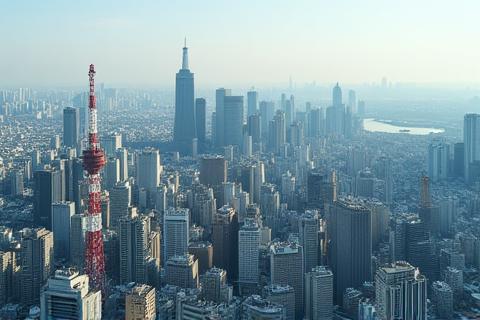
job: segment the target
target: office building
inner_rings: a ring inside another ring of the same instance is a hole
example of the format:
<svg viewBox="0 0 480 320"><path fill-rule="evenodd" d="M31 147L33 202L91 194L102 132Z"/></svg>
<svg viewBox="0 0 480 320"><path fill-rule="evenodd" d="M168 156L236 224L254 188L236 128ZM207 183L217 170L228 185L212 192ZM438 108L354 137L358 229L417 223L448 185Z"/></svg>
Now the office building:
<svg viewBox="0 0 480 320"><path fill-rule="evenodd" d="M166 283L170 285L174 285L183 288L198 288L199 284L198 262L193 255L189 254L184 254L182 255L176 255L169 258L166 263Z"/></svg>
<svg viewBox="0 0 480 320"><path fill-rule="evenodd" d="M225 96L224 99L224 141L224 145L242 146L243 134L243 126L244 122L243 113L244 113L243 96Z"/></svg>
<svg viewBox="0 0 480 320"><path fill-rule="evenodd" d="M116 151L121 148L122 148L122 135L119 133L111 133L111 134L104 136L101 140L105 153L107 157L113 157L116 155Z"/></svg>
<svg viewBox="0 0 480 320"><path fill-rule="evenodd" d="M160 163L160 154L158 150L154 149L148 148L143 150L137 155L136 170L136 183L139 189L144 189L148 192L155 192L160 183L160 179L163 169Z"/></svg>
<svg viewBox="0 0 480 320"><path fill-rule="evenodd" d="M200 183L207 186L219 186L227 181L227 162L223 156L219 156L205 155L200 158Z"/></svg>
<svg viewBox="0 0 480 320"><path fill-rule="evenodd" d="M372 238L371 213L370 209L357 199L351 198L343 198L335 202L328 223L328 230L330 234L330 244L329 249L332 271L334 275L334 287L335 301L340 304L344 293L345 289L350 287L357 288L361 286L365 281L371 281L372 277L371 263L372 251Z"/></svg>
<svg viewBox="0 0 480 320"><path fill-rule="evenodd" d="M138 284L132 288L132 289L125 297L125 319L128 320L138 320L136 319L154 320L156 319L156 301L155 288L144 284Z"/></svg>
<svg viewBox="0 0 480 320"><path fill-rule="evenodd" d="M264 299L257 295L251 295L242 302L241 317L242 320L252 319L273 320L287 320L286 315L286 310L284 306L276 304Z"/></svg>
<svg viewBox="0 0 480 320"><path fill-rule="evenodd" d="M333 275L330 270L323 266L318 266L311 269L305 275L305 320L331 320L333 316Z"/></svg>
<svg viewBox="0 0 480 320"><path fill-rule="evenodd" d="M450 154L450 147L444 140L440 139L434 139L429 145L428 147L427 170L429 178L434 182L447 179L449 174Z"/></svg>
<svg viewBox="0 0 480 320"><path fill-rule="evenodd" d="M16 289L17 285L16 281L17 265L16 253L13 251L0 251L0 305L4 305L12 300L16 297Z"/></svg>
<svg viewBox="0 0 480 320"><path fill-rule="evenodd" d="M427 280L419 271L407 262L396 262L396 263L379 268L375 277L376 299L376 306L377 314L380 319L416 319L423 320L427 319Z"/></svg>
<svg viewBox="0 0 480 320"><path fill-rule="evenodd" d="M196 260L198 260L199 272L200 275L204 274L205 272L213 267L213 247L211 243L207 241L199 241L190 243L188 249L188 253L193 254Z"/></svg>
<svg viewBox="0 0 480 320"><path fill-rule="evenodd" d="M74 202L67 201L69 202L59 202L52 204L52 230L54 234L54 254L56 259L60 259L67 260L70 258L70 246L71 224L71 219L75 212L75 206Z"/></svg>
<svg viewBox="0 0 480 320"><path fill-rule="evenodd" d="M303 248L304 256L304 264L306 272L319 265L320 257L319 255L320 251L320 243L319 239L320 225L319 215L317 211L312 210L312 211L307 210L299 219L298 223L299 225L299 236L300 244Z"/></svg>
<svg viewBox="0 0 480 320"><path fill-rule="evenodd" d="M53 269L54 258L53 243L53 232L49 231L44 228L36 229L23 229L21 244L20 261L20 279L21 277L20 290L21 302L26 305L30 305L39 303L40 295L40 290L50 276Z"/></svg>
<svg viewBox="0 0 480 320"><path fill-rule="evenodd" d="M129 209L131 205L131 199L132 199L130 182L126 181L117 183L109 192L110 204L110 226L112 229L116 229L118 225L118 221L122 218L129 216Z"/></svg>
<svg viewBox="0 0 480 320"><path fill-rule="evenodd" d="M89 287L89 277L86 275L81 275L73 269L60 269L55 272L54 276L48 279L48 282L42 290L41 297L41 313L40 320L55 319L68 319L91 320L102 320L102 299L100 290L94 290Z"/></svg>
<svg viewBox="0 0 480 320"><path fill-rule="evenodd" d="M470 169L471 165L477 161L480 161L480 114L466 114L464 117L464 125L463 129L464 139L464 178L467 183L471 183L477 180L479 178L473 176Z"/></svg>
<svg viewBox="0 0 480 320"><path fill-rule="evenodd" d="M262 137L267 137L268 133L269 125L270 120L272 120L274 115L275 109L274 111L275 107L274 102L270 101L261 101L259 105L259 109L261 122L261 133Z"/></svg>
<svg viewBox="0 0 480 320"><path fill-rule="evenodd" d="M213 301L219 303L223 301L223 296L222 294L225 289L226 291L227 283L227 273L225 270L218 268L214 267L208 270L207 270L202 279L202 294L204 299L209 301Z"/></svg>
<svg viewBox="0 0 480 320"><path fill-rule="evenodd" d="M164 251L164 261L168 261L172 257L178 255L182 255L188 252L189 232L189 210L182 208L175 209L173 208L168 208L164 214L163 227Z"/></svg>
<svg viewBox="0 0 480 320"><path fill-rule="evenodd" d="M269 285L264 287L263 291L263 295L266 300L274 304L280 305L285 308L286 315L286 319L295 319L295 293L293 287L286 285Z"/></svg>
<svg viewBox="0 0 480 320"><path fill-rule="evenodd" d="M452 319L453 315L453 301L454 303L453 291L447 283L440 281L435 281L432 285L432 302L434 303L435 307L436 314L439 319L446 319L444 320Z"/></svg>
<svg viewBox="0 0 480 320"><path fill-rule="evenodd" d="M147 274L147 262L149 257L150 257L148 249L149 241L150 219L145 216L138 216L134 218L120 218L119 223L118 230L120 259L120 283L127 283L132 282L143 283L147 283L148 279Z"/></svg>
<svg viewBox="0 0 480 320"><path fill-rule="evenodd" d="M286 119L285 114L282 110L278 110L273 117L273 119L269 121L268 128L268 144L270 151L277 153L281 153L282 149L283 149L286 142Z"/></svg>
<svg viewBox="0 0 480 320"><path fill-rule="evenodd" d="M303 248L294 242L274 242L270 247L270 276L271 284L288 285L294 288L295 294L295 319L302 319L304 307L304 281Z"/></svg>
<svg viewBox="0 0 480 320"><path fill-rule="evenodd" d="M79 270L83 270L85 258L85 240L86 242L85 234L87 230L87 218L85 214L75 214L71 216L70 235L70 263L74 266Z"/></svg>
<svg viewBox="0 0 480 320"><path fill-rule="evenodd" d="M120 169L119 170L119 180L122 181L126 181L128 178L128 152L126 148L121 148L116 151L116 158L119 162Z"/></svg>
<svg viewBox="0 0 480 320"><path fill-rule="evenodd" d="M47 169L43 170L38 170L34 172L34 224L51 230L52 226L52 204L56 202L62 201L65 199L62 195L62 175L60 171L51 169Z"/></svg>
<svg viewBox="0 0 480 320"><path fill-rule="evenodd" d="M260 228L254 219L245 219L243 226L240 229L238 233L238 240L239 258L239 277L238 279L241 293L255 291L259 281L259 257L260 235Z"/></svg>
<svg viewBox="0 0 480 320"><path fill-rule="evenodd" d="M67 107L63 109L63 145L67 147L76 148L80 140L80 116L79 109L74 107Z"/></svg>
<svg viewBox="0 0 480 320"><path fill-rule="evenodd" d="M175 96L175 111L174 128L173 141L176 148L183 154L192 154L192 142L196 135L195 111L194 98L194 75L189 71L188 56L188 49L185 44L183 51L182 68L176 73Z"/></svg>
<svg viewBox="0 0 480 320"><path fill-rule="evenodd" d="M224 206L218 209L214 217L212 231L213 261L215 266L226 270L229 281L238 280L238 216L235 210L229 206Z"/></svg>
<svg viewBox="0 0 480 320"><path fill-rule="evenodd" d="M120 160L116 158L110 156L107 160L105 167L103 171L103 177L104 175L103 183L105 187L105 189L110 190L120 181Z"/></svg>
<svg viewBox="0 0 480 320"><path fill-rule="evenodd" d="M196 136L198 140L198 142L202 150L205 143L206 137L206 100L203 98L196 98L195 101L195 113L196 129L197 131Z"/></svg>
<svg viewBox="0 0 480 320"><path fill-rule="evenodd" d="M247 93L247 106L248 104L247 111L247 117L253 115L257 112L258 108L258 92L256 91L250 91L248 92Z"/></svg>
<svg viewBox="0 0 480 320"><path fill-rule="evenodd" d="M308 174L307 179L307 207L312 209L323 210L327 204L331 204L336 200L337 194L336 176L334 171L330 175L326 172L320 171L313 171Z"/></svg>

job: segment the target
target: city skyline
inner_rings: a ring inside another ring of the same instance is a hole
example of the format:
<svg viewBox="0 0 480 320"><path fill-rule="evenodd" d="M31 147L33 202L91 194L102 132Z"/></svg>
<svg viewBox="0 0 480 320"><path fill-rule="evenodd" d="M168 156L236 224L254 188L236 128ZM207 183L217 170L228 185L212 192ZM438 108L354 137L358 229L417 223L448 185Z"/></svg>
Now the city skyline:
<svg viewBox="0 0 480 320"><path fill-rule="evenodd" d="M33 1L5 3L4 8L8 13L0 23L0 34L5 48L0 55L0 72L4 77L0 85L19 86L80 86L84 75L81 67L92 62L97 65L105 82L122 86L172 87L172 77L179 65L178 51L186 35L191 53L191 65L199 86L217 87L227 84L234 86L288 85L290 76L294 83L332 83L338 80L343 83L380 83L383 76L394 82L477 84L480 80L480 67L475 58L480 54L480 45L472 41L480 29L474 22L480 5L473 1L451 4L430 1L393 4L370 0L361 5L343 2L333 3L302 1L295 3L279 5L271 1L259 3L245 2L232 9L228 4L214 1L203 5L194 2L158 4L148 1L142 5L127 1L118 6L117 2L77 4L49 1L40 4ZM257 75L254 80L250 76L254 71ZM18 16L25 22L19 25Z"/></svg>

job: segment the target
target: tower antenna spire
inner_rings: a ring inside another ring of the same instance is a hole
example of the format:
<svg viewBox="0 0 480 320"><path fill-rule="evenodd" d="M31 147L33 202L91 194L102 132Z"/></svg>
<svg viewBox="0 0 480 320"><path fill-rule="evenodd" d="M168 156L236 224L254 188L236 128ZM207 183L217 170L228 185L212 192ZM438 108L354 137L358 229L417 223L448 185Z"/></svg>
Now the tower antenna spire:
<svg viewBox="0 0 480 320"><path fill-rule="evenodd" d="M186 45L186 37L185 35L184 42L184 48L188 47Z"/></svg>

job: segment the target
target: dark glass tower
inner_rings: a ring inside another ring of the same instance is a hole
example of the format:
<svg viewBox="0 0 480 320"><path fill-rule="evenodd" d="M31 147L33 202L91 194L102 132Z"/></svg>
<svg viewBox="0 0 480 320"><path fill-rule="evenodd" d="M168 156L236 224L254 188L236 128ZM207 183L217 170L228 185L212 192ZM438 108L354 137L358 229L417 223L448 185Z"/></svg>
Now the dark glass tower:
<svg viewBox="0 0 480 320"><path fill-rule="evenodd" d="M188 49L185 44L183 52L182 68L177 72L176 77L175 110L174 135L174 142L175 148L183 154L192 154L192 141L196 136L195 112L194 101L194 78L193 73L190 72L188 65Z"/></svg>

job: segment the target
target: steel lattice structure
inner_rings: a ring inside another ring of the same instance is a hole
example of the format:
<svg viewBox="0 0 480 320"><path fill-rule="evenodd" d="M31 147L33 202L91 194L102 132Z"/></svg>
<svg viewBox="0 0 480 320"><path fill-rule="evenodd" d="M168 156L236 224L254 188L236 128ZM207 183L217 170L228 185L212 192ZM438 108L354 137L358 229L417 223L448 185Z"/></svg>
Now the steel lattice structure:
<svg viewBox="0 0 480 320"><path fill-rule="evenodd" d="M97 115L94 78L95 74L94 64L91 64L89 68L89 106L88 141L88 148L83 151L83 168L87 172L89 199L88 202L87 225L85 255L85 273L89 276L91 286L97 289L104 291L105 283L105 269L104 250L102 234L101 203L101 179L99 171L105 164L105 156L103 151L100 147L97 129Z"/></svg>

